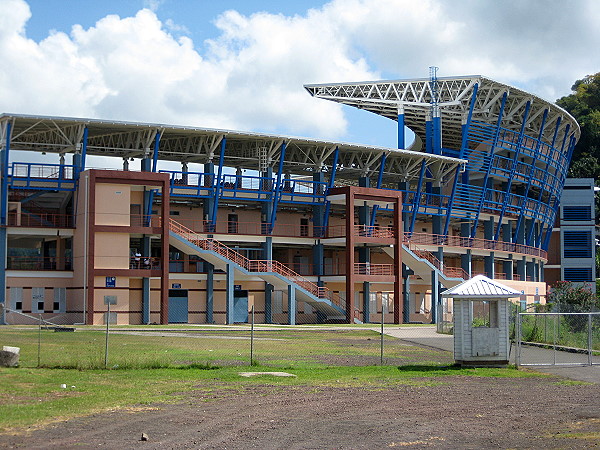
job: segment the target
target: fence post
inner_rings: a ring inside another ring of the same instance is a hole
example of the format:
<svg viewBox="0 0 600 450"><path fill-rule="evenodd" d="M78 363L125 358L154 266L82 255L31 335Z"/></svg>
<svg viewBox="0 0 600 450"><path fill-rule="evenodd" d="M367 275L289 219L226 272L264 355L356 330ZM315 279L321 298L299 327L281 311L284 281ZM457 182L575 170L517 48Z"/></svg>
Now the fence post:
<svg viewBox="0 0 600 450"><path fill-rule="evenodd" d="M106 305L108 305L108 311L106 315L106 331L105 350L104 367L107 368L108 360L108 350L109 332L110 312L110 302Z"/></svg>
<svg viewBox="0 0 600 450"><path fill-rule="evenodd" d="M254 313L254 305L252 305L251 314L251 337L250 342L251 340L250 353L250 365L252 366L254 362L253 356L254 340L254 326L255 322Z"/></svg>
<svg viewBox="0 0 600 450"><path fill-rule="evenodd" d="M37 363L37 367L39 368L41 364L41 339L42 319L42 314L39 314L39 320L38 339L38 348Z"/></svg>
<svg viewBox="0 0 600 450"><path fill-rule="evenodd" d="M593 345L592 338L592 312L588 313L588 362L590 366L593 364L592 353L592 343Z"/></svg>
<svg viewBox="0 0 600 450"><path fill-rule="evenodd" d="M521 349L521 316L517 308L515 308L515 330L517 347L516 349L515 360L516 366L518 369L520 365Z"/></svg>
<svg viewBox="0 0 600 450"><path fill-rule="evenodd" d="M383 307L382 305L382 309L381 328L381 335L380 354L380 364L383 365L384 345L384 322Z"/></svg>

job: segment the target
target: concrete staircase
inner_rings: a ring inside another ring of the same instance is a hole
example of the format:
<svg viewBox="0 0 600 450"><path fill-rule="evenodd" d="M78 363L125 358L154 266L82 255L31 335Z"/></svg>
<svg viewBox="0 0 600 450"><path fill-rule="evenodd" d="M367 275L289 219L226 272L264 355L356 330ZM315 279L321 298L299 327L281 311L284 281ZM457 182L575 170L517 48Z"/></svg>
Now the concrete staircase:
<svg viewBox="0 0 600 450"><path fill-rule="evenodd" d="M170 233L170 244L187 254L200 256L204 260L219 269L226 270L228 264L233 264L236 273L235 280L262 280L273 285L276 290L284 290L291 285L296 288L296 299L307 303L319 311L327 314L328 318L340 318L346 316L345 303L338 295L326 288L319 286L277 261L273 260L252 260L233 250L217 240L203 236L171 219L169 223ZM354 322L360 322L356 318Z"/></svg>

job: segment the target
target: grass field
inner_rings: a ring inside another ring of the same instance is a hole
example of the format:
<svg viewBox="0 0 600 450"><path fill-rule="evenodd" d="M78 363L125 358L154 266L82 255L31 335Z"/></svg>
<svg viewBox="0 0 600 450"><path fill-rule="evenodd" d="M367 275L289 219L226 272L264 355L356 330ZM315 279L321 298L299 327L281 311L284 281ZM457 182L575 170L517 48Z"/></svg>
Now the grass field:
<svg viewBox="0 0 600 450"><path fill-rule="evenodd" d="M109 337L108 368L104 369L105 334L99 329L79 329L73 333L61 333L24 327L0 327L0 344L21 347L21 365L17 368L0 368L0 431L17 430L110 409L179 401L190 390L239 389L250 384L318 386L358 386L376 390L400 384L423 385L442 383L445 375L512 377L533 376L513 369L458 369L452 366L451 354L435 350L407 345L394 338L384 337L384 365L380 364L380 334L360 327L354 330L309 328L260 330L254 333L253 371L285 371L297 375L288 379L269 376L242 378L238 373L250 369L250 332L246 329L173 330L151 329L142 332L124 328L112 332Z"/></svg>

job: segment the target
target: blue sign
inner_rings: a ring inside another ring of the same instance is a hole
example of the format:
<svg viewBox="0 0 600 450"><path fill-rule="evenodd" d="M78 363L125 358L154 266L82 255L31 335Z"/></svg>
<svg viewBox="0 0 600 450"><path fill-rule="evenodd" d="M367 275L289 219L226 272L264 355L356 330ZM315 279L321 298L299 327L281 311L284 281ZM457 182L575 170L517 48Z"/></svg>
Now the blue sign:
<svg viewBox="0 0 600 450"><path fill-rule="evenodd" d="M172 289L181 289L181 284L179 283L173 283L172 285Z"/></svg>
<svg viewBox="0 0 600 450"><path fill-rule="evenodd" d="M111 277L107 276L106 279L106 287L109 288L115 288L116 286L116 277Z"/></svg>
<svg viewBox="0 0 600 450"><path fill-rule="evenodd" d="M234 285L234 290L239 291L237 290L242 290L242 286L240 285Z"/></svg>

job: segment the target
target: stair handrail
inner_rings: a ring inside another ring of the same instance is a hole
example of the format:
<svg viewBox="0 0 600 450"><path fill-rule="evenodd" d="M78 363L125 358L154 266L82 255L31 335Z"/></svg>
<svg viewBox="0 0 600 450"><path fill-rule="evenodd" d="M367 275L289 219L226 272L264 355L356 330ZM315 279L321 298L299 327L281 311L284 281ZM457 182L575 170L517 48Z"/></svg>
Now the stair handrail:
<svg viewBox="0 0 600 450"><path fill-rule="evenodd" d="M212 251L239 265L250 272L274 272L279 274L290 280L317 298L327 299L338 306L345 309L345 305L341 300L340 296L327 288L316 284L297 273L278 261L274 260L252 260L246 257L217 240L213 238L203 237L197 233L172 219L169 219L170 230L201 248L205 250Z"/></svg>
<svg viewBox="0 0 600 450"><path fill-rule="evenodd" d="M443 264L435 255L428 251L417 247L409 241L405 240L404 244L416 255L420 258L426 260L431 264L439 271L443 273L446 277L455 278L461 278L465 280L470 278L468 274L464 269L457 267L450 267Z"/></svg>

